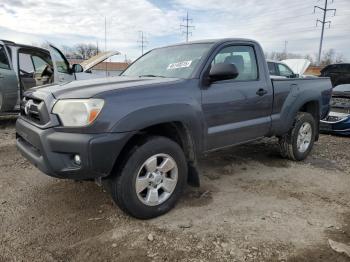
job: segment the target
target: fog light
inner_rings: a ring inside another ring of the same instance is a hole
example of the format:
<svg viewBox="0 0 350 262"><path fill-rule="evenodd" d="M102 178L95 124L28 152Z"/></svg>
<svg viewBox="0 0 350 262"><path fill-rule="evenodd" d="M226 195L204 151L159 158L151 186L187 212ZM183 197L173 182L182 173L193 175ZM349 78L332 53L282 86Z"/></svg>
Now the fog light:
<svg viewBox="0 0 350 262"><path fill-rule="evenodd" d="M81 165L81 159L79 155L75 155L74 158L74 163L78 165Z"/></svg>

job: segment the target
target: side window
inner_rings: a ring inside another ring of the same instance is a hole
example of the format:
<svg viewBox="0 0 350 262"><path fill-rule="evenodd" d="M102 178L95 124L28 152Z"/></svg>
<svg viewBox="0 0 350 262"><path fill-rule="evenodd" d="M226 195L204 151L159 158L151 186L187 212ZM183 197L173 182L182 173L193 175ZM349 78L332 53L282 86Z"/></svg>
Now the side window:
<svg viewBox="0 0 350 262"><path fill-rule="evenodd" d="M49 65L44 59L38 56L34 55L33 54L32 58L35 70L35 73L42 73L46 67L47 66Z"/></svg>
<svg viewBox="0 0 350 262"><path fill-rule="evenodd" d="M61 73L70 74L69 65L65 58L54 48L52 48L53 60L57 68L57 71Z"/></svg>
<svg viewBox="0 0 350 262"><path fill-rule="evenodd" d="M0 45L0 67L1 69L5 69L10 70L10 66L9 61L6 54L4 47L5 46Z"/></svg>
<svg viewBox="0 0 350 262"><path fill-rule="evenodd" d="M31 59L31 55L29 54L23 53L19 53L19 61L20 73L23 74L28 73L32 73L34 72L34 68L33 63Z"/></svg>
<svg viewBox="0 0 350 262"><path fill-rule="evenodd" d="M278 69L280 73L281 76L289 77L289 76L293 75L293 72L286 66L282 64L278 64Z"/></svg>
<svg viewBox="0 0 350 262"><path fill-rule="evenodd" d="M271 62L266 63L268 64L268 67L270 75L272 75L277 76L278 74L278 72L276 70L275 63Z"/></svg>
<svg viewBox="0 0 350 262"><path fill-rule="evenodd" d="M233 64L237 67L239 74L235 81L243 81L241 80L247 81L258 80L258 72L256 58L254 48L250 46L230 46L222 49L215 57L212 62L212 64L223 63Z"/></svg>

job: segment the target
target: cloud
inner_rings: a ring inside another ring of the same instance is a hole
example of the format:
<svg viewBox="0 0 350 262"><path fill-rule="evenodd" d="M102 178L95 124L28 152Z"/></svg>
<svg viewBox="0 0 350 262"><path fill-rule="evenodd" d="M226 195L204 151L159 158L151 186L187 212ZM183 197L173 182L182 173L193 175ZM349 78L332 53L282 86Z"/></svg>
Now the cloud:
<svg viewBox="0 0 350 262"><path fill-rule="evenodd" d="M116 48L136 45L139 30L143 30L148 37L158 37L170 34L177 29L178 25L179 14L173 10L162 10L146 0L122 0L118 1L110 0L104 1L86 0L80 0L74 1L68 0L54 1L50 0L44 1L36 1L34 6L30 0L7 0L2 4L1 17L1 26L13 32L12 35L16 34L20 35L13 40L17 40L21 34L32 34L38 36L40 35L42 39L49 39L53 36L59 36L78 35L87 36L92 40L82 39L83 41L94 42L98 39L102 42L104 38L104 20L107 16L107 26L108 48ZM73 42L66 38L60 44ZM0 31L2 38L4 34Z"/></svg>
<svg viewBox="0 0 350 262"><path fill-rule="evenodd" d="M183 41L179 26L185 13L189 11L195 27L191 40L212 38L233 37L253 38L261 42L266 51L282 51L284 47L284 42L288 40L288 51L313 54L317 52L320 34L320 27L315 27L316 20L320 13L313 14L313 6L323 2L297 0L293 1L287 0L272 1L250 0L173 0L169 1L153 0L108 0L104 1L88 0L60 0L2 0L0 7L0 16L1 22L0 33L1 37L11 37L11 40L28 43L49 40L58 45L73 45L79 42L92 43L99 41L100 46L104 47L104 17L107 16L107 40L109 49L114 49L127 53L135 59L140 53L137 42L138 36L138 31L143 30L149 41L148 48ZM350 42L348 22L350 18L350 0L336 0L329 8L338 8L338 13L336 17L330 17L332 24L331 29L326 29L325 34L324 49L333 48L338 52L342 52L350 60L350 51L348 47Z"/></svg>
<svg viewBox="0 0 350 262"><path fill-rule="evenodd" d="M193 39L208 38L233 37L239 37L252 38L261 42L264 48L268 51L283 51L285 41L288 41L288 51L304 54L308 53L312 54L317 53L321 31L321 26L316 27L316 19L321 17L321 13L317 10L313 14L313 8L315 4L322 5L324 1L306 1L298 0L294 1L286 0L272 1L250 0L237 0L233 1L229 0L216 1L212 0L175 0L177 7L187 7L194 20L196 28L193 33ZM347 46L349 46L350 42L348 22L350 18L350 1L346 0L337 0L327 8L338 8L337 15L332 18L332 12L328 12L328 19L333 21L330 29L325 29L324 45L324 49L334 48L338 52L344 53L347 58L350 59L350 51Z"/></svg>

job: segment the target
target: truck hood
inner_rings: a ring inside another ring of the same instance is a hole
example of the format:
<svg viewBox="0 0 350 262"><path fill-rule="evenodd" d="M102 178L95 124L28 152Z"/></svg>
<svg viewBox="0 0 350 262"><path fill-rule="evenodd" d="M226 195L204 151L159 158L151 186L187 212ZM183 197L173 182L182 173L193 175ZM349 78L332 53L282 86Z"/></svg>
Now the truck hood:
<svg viewBox="0 0 350 262"><path fill-rule="evenodd" d="M181 79L175 78L144 77L131 77L117 76L119 77L101 78L90 80L73 81L68 83L57 85L48 85L30 89L33 93L37 90L41 92L49 92L57 99L91 98L101 93L116 90L130 88L135 88L143 86L152 86L156 85L172 83L172 82L181 81Z"/></svg>
<svg viewBox="0 0 350 262"><path fill-rule="evenodd" d="M290 67L295 74L299 74L300 76L304 74L308 68L311 63L309 60L305 59L288 59L280 61L284 63L289 67Z"/></svg>

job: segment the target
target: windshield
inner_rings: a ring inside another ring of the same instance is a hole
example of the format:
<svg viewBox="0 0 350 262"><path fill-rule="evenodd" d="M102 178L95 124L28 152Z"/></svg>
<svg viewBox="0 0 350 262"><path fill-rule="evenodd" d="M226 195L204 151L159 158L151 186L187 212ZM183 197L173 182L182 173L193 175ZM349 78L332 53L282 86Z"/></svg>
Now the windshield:
<svg viewBox="0 0 350 262"><path fill-rule="evenodd" d="M211 43L207 43L203 44L189 44L167 47L153 50L146 54L129 67L121 76L154 77L184 78L189 78L198 64L201 58L206 55L212 45Z"/></svg>

